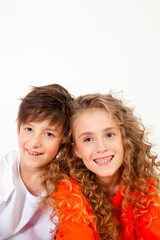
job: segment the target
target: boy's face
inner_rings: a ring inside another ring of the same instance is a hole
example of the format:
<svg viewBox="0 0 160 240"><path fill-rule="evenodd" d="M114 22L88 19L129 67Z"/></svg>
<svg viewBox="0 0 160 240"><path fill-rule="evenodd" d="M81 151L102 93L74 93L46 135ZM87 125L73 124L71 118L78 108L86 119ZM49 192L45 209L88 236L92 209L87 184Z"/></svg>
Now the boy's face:
<svg viewBox="0 0 160 240"><path fill-rule="evenodd" d="M18 129L18 137L20 153L20 166L23 167L36 168L40 169L42 168L47 164L57 155L59 148L60 147L63 135L62 134L62 127L56 124L52 125L51 126L49 120L45 120L41 122L25 122L27 123L21 125Z"/></svg>

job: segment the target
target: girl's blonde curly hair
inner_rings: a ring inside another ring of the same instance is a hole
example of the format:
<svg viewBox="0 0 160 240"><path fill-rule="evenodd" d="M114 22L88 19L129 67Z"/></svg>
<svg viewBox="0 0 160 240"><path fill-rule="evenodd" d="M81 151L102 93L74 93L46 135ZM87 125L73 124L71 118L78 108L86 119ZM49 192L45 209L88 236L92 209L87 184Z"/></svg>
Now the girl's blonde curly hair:
<svg viewBox="0 0 160 240"><path fill-rule="evenodd" d="M147 139L147 135L146 130L140 119L135 116L132 108L128 107L123 101L113 96L113 94L89 94L87 95L81 96L74 100L72 107L72 115L70 121L70 131L60 154L47 168L43 176L42 181L47 193L45 200L48 203L52 205L54 212L58 214L58 210L61 203L57 202L53 199L53 195L57 191L57 187L61 181L68 180L69 175L73 176L80 185L83 194L86 198L90 206L98 233L101 240L115 240L119 239L119 235L120 227L115 218L115 209L110 200L110 193L104 192L103 188L100 184L95 174L86 168L82 160L78 158L74 155L72 147L74 140L74 129L76 121L81 114L87 109L101 109L107 112L118 125L121 132L124 149L124 159L119 171L119 175L121 183L121 193L124 197L122 204L124 211L126 203L133 205L133 214L134 218L147 212L147 207L146 199L147 194L153 195L151 201L154 202L154 193L149 192L150 187L148 179L152 179L154 183L155 189L160 194L160 184L158 171L160 166L160 162L157 161L157 156L151 152L152 144Z"/></svg>

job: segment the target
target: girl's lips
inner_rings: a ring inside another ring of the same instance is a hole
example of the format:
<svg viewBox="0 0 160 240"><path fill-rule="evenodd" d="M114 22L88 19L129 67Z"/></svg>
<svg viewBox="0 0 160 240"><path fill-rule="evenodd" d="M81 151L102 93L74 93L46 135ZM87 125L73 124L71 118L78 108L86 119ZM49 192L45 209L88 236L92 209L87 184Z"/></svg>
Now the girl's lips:
<svg viewBox="0 0 160 240"><path fill-rule="evenodd" d="M109 162L113 159L114 155L110 155L112 156L108 156L101 158L94 159L94 163L95 162L98 164L105 164Z"/></svg>

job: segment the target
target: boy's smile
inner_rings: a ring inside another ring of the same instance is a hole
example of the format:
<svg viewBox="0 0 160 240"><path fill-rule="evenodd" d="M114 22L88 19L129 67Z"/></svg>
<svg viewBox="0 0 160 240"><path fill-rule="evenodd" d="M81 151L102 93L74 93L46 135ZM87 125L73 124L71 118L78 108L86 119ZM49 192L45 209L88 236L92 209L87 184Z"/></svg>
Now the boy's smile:
<svg viewBox="0 0 160 240"><path fill-rule="evenodd" d="M74 150L76 155L81 158L88 169L96 174L98 178L106 182L116 175L123 161L123 156L124 152L122 139L120 130L116 123L111 118L109 114L101 109L89 109L81 113L74 125L74 137L75 141Z"/></svg>
<svg viewBox="0 0 160 240"><path fill-rule="evenodd" d="M43 154L43 153L32 151L28 149L28 153L34 156L38 156Z"/></svg>
<svg viewBox="0 0 160 240"><path fill-rule="evenodd" d="M51 126L49 120L44 120L46 121L38 122L28 122L20 126L20 130L18 132L18 136L20 152L20 166L34 168L42 168L52 160L57 154L61 143L62 137L62 128L56 124L52 125Z"/></svg>

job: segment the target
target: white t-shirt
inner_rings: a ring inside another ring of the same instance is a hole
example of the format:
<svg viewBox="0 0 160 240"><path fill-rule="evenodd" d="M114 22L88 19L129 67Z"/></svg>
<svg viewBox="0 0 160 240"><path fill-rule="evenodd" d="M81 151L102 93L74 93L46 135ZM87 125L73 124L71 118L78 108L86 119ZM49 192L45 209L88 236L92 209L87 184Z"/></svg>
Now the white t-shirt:
<svg viewBox="0 0 160 240"><path fill-rule="evenodd" d="M56 231L55 226L48 217L51 213L51 209L40 209L39 205L40 197L35 197L29 192L27 190L21 179L19 171L19 159L20 157L19 152L10 152L4 157L0 160L0 240L8 239L19 240L49 240L53 239ZM54 229L53 233L49 232Z"/></svg>

